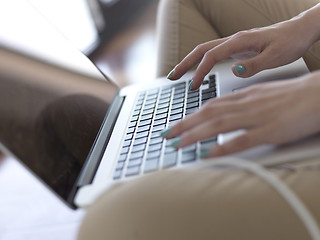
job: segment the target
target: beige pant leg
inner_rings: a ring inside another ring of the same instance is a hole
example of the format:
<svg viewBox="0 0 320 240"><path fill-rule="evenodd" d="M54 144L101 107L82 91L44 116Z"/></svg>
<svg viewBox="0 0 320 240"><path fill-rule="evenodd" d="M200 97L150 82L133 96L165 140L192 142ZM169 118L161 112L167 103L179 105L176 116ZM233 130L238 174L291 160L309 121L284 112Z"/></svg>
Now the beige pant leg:
<svg viewBox="0 0 320 240"><path fill-rule="evenodd" d="M288 239L292 240L311 239L300 219L284 199L270 185L251 173L240 170L226 170L209 170L175 171L168 171L159 173L115 187L106 193L94 204L89 209L82 226L79 235L80 240L90 239L94 240L103 239L130 240L134 239L138 240L175 240L216 239L237 240L241 239L250 240ZM319 224L320 221L320 161L315 161L289 168L273 169L272 172L291 188L299 196Z"/></svg>
<svg viewBox="0 0 320 240"><path fill-rule="evenodd" d="M157 76L164 76L195 47L199 44L207 41L221 37L228 36L237 32L243 30L270 25L283 20L289 19L297 15L301 12L319 3L319 0L222 0L160 0L158 19L158 67ZM316 43L308 52L304 57L310 69L312 70L320 68L320 43ZM289 40L294 42L294 39Z"/></svg>

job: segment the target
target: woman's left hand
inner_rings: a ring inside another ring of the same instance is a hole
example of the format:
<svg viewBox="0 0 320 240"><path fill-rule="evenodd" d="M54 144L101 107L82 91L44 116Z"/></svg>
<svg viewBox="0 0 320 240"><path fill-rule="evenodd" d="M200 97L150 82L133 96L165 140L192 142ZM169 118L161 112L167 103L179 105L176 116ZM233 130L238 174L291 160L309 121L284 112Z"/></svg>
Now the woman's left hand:
<svg viewBox="0 0 320 240"><path fill-rule="evenodd" d="M176 148L182 148L195 142L210 138L219 134L241 129L246 130L245 133L237 137L222 145L215 145L204 154L203 157L215 157L234 153L245 150L249 148L263 144L274 144L278 145L286 143L320 132L320 72L315 72L293 80L280 81L255 85L223 97L210 100L198 111L190 115L165 132L167 139L176 138L175 145Z"/></svg>

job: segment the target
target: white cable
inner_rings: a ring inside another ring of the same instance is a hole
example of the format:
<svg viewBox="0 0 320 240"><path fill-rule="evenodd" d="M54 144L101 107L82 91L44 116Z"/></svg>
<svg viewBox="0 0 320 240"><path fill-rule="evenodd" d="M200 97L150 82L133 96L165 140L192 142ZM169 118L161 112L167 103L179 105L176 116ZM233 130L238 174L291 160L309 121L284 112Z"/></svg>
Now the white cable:
<svg viewBox="0 0 320 240"><path fill-rule="evenodd" d="M295 193L290 189L278 178L265 169L260 165L256 163L250 161L239 159L222 159L215 162L209 165L213 167L218 166L231 166L247 170L255 174L272 186L286 201L294 211L300 219L313 240L320 240L320 231L316 221L312 215L303 203Z"/></svg>

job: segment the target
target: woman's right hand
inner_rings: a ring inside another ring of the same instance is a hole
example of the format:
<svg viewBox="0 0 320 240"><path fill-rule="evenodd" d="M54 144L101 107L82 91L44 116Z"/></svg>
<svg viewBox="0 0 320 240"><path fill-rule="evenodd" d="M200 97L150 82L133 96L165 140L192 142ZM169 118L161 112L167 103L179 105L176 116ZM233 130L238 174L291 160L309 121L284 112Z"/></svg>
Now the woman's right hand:
<svg viewBox="0 0 320 240"><path fill-rule="evenodd" d="M231 36L221 39L210 41L199 45L180 62L168 76L169 79L174 80L178 79L194 66L199 63L193 78L193 85L191 89L195 90L200 86L204 78L216 63L242 53L256 53L249 58L243 59L235 63L232 68L235 75L244 78L249 77L265 69L273 68L287 64L296 60L302 56L305 52L318 38L319 30L311 31L308 25L312 24L309 18L303 17L307 14L301 14L295 18L266 27L239 32Z"/></svg>

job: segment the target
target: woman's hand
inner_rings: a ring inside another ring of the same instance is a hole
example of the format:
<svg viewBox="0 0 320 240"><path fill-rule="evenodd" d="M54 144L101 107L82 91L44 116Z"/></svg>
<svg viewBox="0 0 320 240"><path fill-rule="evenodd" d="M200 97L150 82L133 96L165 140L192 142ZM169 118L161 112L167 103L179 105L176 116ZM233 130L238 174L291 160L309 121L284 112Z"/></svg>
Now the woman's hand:
<svg viewBox="0 0 320 240"><path fill-rule="evenodd" d="M244 134L222 145L216 145L201 155L204 157L214 157L238 152L256 146L263 144L283 144L320 132L320 71L292 80L288 80L255 85L223 97L210 100L197 112L190 115L183 120L164 132L166 139L176 138L175 145L176 148L181 148L198 141L210 138L219 134L241 129L246 130Z"/></svg>
<svg viewBox="0 0 320 240"><path fill-rule="evenodd" d="M312 31L308 27L310 23L314 25L307 16L307 14L302 14L297 17L271 26L239 32L231 36L224 38L207 42L198 46L180 62L168 76L169 79L174 80L179 78L194 66L199 63L193 78L193 85L191 89L197 89L201 84L203 79L217 62L233 57L237 59L245 57L245 59L241 60L235 64L232 69L235 75L242 77L249 77L265 69L273 68L287 64L296 60L302 56L305 52L318 38L320 30L319 29ZM314 14L310 10L309 15Z"/></svg>

